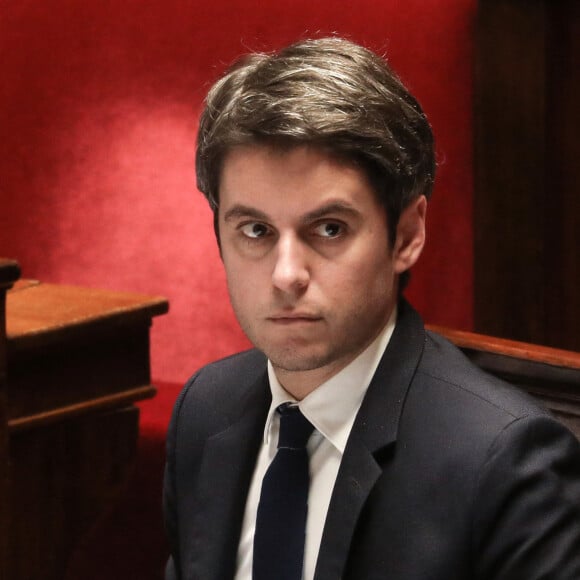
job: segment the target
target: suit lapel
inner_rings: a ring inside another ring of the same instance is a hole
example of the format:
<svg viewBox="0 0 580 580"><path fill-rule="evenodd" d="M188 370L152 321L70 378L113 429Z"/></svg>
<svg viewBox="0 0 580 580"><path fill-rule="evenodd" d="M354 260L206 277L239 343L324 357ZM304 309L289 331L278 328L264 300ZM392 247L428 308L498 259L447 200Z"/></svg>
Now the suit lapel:
<svg viewBox="0 0 580 580"><path fill-rule="evenodd" d="M387 349L372 380L355 421L346 447L332 495L326 520L315 573L315 580L330 578L342 578L355 529L362 509L382 470L377 460L378 456L384 457L384 452L396 443L400 418L405 398L423 351L425 336L423 325L419 315L403 300L399 306L397 325Z"/></svg>
<svg viewBox="0 0 580 580"><path fill-rule="evenodd" d="M261 440L270 398L265 376L257 382L245 404L241 404L236 419L225 429L209 438L205 444L199 476L196 521L194 528L198 533L194 541L191 563L191 572L189 577L207 580L230 578L234 576L237 551L247 494Z"/></svg>

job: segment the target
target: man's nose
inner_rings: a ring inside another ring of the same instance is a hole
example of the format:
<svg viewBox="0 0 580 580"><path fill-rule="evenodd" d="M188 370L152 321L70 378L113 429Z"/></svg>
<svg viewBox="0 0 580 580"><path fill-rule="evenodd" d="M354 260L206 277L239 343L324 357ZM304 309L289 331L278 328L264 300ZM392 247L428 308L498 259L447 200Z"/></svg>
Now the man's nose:
<svg viewBox="0 0 580 580"><path fill-rule="evenodd" d="M272 276L273 285L280 290L287 293L293 293L305 289L308 285L310 278L310 274L307 262L307 249L301 241L294 235L289 235L280 237L277 245L276 260Z"/></svg>

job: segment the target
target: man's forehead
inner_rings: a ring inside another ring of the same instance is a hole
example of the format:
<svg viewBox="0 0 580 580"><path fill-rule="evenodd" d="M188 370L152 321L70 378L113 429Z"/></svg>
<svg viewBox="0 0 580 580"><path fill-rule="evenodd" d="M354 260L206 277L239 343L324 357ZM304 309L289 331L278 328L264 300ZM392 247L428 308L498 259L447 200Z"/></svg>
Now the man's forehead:
<svg viewBox="0 0 580 580"><path fill-rule="evenodd" d="M232 150L226 159L222 171L219 190L220 214L229 219L242 216L264 219L285 211L308 220L334 213L353 214L359 212L360 206L376 205L376 199L364 173L353 165L340 162L324 152L308 146L296 147L284 150L261 145L239 147Z"/></svg>

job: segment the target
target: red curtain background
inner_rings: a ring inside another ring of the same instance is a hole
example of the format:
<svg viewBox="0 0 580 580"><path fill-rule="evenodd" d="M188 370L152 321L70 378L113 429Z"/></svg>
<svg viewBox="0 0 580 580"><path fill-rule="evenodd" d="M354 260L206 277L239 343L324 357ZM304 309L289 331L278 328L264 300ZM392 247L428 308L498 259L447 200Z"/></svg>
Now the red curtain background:
<svg viewBox="0 0 580 580"><path fill-rule="evenodd" d="M249 1L149 0L29 0L25 2L0 1L0 49L3 77L0 89L0 254L20 260L24 278L166 295L171 301L171 314L156 321L153 331L153 377L180 383L201 364L247 346L230 310L207 205L195 188L194 145L197 117L206 88L236 56L249 50L269 50L305 36L337 32L387 55L388 59L424 105L436 132L440 169L430 212L428 248L415 272L409 295L429 322L470 329L472 321L472 25L475 0L341 0L314 2L310 0Z"/></svg>

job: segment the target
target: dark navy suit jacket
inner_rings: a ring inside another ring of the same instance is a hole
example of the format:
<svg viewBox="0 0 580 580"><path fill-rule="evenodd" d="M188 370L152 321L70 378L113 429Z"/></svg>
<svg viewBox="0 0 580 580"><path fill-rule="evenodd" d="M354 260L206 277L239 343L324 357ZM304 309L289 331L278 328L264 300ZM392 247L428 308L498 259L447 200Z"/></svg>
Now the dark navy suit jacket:
<svg viewBox="0 0 580 580"><path fill-rule="evenodd" d="M401 303L395 332L371 383L353 427L333 490L316 568L316 580L541 580L580 580L580 447L576 439L528 396L477 369L456 348L437 335L425 331L421 319L409 305ZM205 367L190 380L177 401L168 436L164 495L166 524L172 551L166 570L167 580L227 580L233 578L245 502L270 402L265 358L260 352L248 351Z"/></svg>

